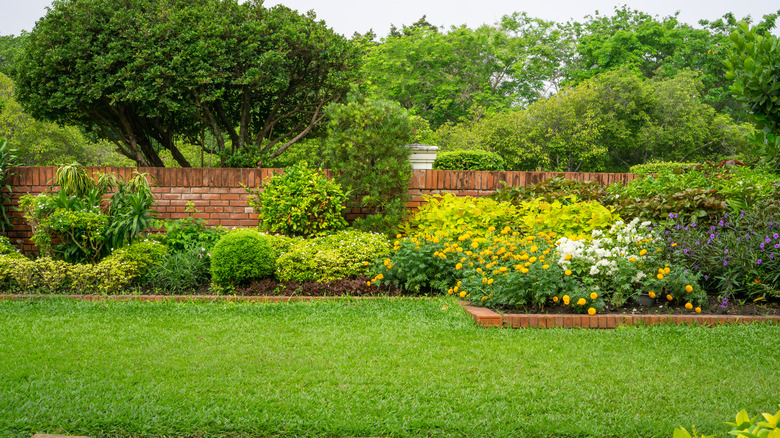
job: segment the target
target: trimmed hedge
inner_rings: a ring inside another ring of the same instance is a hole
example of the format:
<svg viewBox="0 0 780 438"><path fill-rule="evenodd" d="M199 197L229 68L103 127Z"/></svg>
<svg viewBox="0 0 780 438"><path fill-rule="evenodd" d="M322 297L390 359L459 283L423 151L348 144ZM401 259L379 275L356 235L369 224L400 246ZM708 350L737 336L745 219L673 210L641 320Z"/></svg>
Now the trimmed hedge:
<svg viewBox="0 0 780 438"><path fill-rule="evenodd" d="M440 152L437 156L433 164L433 170L471 170L494 171L505 171L505 163L502 157L495 153L482 150L458 150L460 151Z"/></svg>

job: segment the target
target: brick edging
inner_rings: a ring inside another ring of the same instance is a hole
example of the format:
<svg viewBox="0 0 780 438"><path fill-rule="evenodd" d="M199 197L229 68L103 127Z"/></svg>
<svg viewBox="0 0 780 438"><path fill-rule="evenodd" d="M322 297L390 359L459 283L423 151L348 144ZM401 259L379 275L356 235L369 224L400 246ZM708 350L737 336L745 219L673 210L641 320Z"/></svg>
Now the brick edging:
<svg viewBox="0 0 780 438"><path fill-rule="evenodd" d="M751 316L717 315L637 315L611 314L590 315L568 314L500 314L487 308L471 306L468 302L461 301L461 306L470 314L477 324L484 327L539 328L581 328L612 329L622 325L635 325L639 324L648 325L665 324L688 325L702 325L711 327L723 324L739 324L769 322L780 323L780 316Z"/></svg>

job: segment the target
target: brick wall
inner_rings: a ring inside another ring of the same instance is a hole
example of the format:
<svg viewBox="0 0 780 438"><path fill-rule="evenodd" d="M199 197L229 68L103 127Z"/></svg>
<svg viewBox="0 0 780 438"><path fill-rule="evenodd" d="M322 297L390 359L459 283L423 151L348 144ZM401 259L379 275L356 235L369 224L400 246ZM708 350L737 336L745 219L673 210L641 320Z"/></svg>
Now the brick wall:
<svg viewBox="0 0 780 438"><path fill-rule="evenodd" d="M148 173L156 180L153 190L157 197L155 208L162 218L176 219L191 216L185 210L188 203L193 203L199 212L194 216L205 219L210 226L245 227L257 225L257 215L248 204L249 195L241 185L254 188L258 187L279 169L163 168L134 168L90 167L89 171L113 172L122 177L127 177L137 170L143 173ZM557 175L576 180L596 180L603 184L628 181L634 178L634 174L590 173L504 172L415 170L409 185L411 200L407 205L414 210L424 204L423 196L450 192L460 196L484 196L494 193L503 181L512 186L532 185ZM12 208L17 207L19 198L25 194L39 194L49 189L55 177L56 167L18 167L11 170L18 175L12 177L9 182L12 188ZM29 239L32 232L20 212L10 210L9 214L13 227L4 234L27 253L35 250ZM367 211L355 208L346 211L347 220L366 215Z"/></svg>

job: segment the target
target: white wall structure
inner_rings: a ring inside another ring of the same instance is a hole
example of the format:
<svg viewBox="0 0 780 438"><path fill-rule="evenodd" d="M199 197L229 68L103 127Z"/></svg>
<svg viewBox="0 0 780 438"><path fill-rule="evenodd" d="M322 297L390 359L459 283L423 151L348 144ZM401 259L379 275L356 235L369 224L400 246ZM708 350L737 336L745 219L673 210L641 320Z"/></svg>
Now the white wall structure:
<svg viewBox="0 0 780 438"><path fill-rule="evenodd" d="M426 169L430 170L437 155L439 148L435 146L418 144L411 144L404 146L411 150L410 159L413 169Z"/></svg>

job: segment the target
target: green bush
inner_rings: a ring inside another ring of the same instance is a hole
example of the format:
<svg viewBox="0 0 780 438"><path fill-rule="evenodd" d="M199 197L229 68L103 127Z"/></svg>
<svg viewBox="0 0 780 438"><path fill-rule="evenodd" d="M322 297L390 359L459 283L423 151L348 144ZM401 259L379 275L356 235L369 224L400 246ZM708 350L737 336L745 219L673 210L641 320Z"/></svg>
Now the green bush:
<svg viewBox="0 0 780 438"><path fill-rule="evenodd" d="M253 230L239 229L225 234L215 245L211 252L211 269L212 281L221 286L244 284L252 280L265 278L273 275L275 255L267 237Z"/></svg>
<svg viewBox="0 0 780 438"><path fill-rule="evenodd" d="M48 257L44 257L34 260L30 260L24 257L0 255L0 283L7 290L23 293L66 293L85 294L96 293L107 294L118 293L128 289L138 277L137 265L131 261L123 261L118 258L106 259L97 264L72 264L59 260L54 260Z"/></svg>
<svg viewBox="0 0 780 438"><path fill-rule="evenodd" d="M304 238L300 237L292 237L283 235L279 235L260 233L266 237L274 251L275 258L277 258L288 251L294 244L304 241Z"/></svg>
<svg viewBox="0 0 780 438"><path fill-rule="evenodd" d="M426 203L408 221L405 225L404 231L408 235L418 232L449 235L463 232L467 229L485 233L490 226L498 229L513 225L519 218L519 213L516 207L508 203L502 203L486 197L459 197L450 193L446 193L442 195L425 196Z"/></svg>
<svg viewBox="0 0 780 438"><path fill-rule="evenodd" d="M683 163L673 162L650 162L652 163L640 164L631 166L628 173L633 173L641 175L656 174L666 171L674 171L678 169L688 170L697 164L684 162Z"/></svg>
<svg viewBox="0 0 780 438"><path fill-rule="evenodd" d="M505 184L489 197L500 202L508 202L517 205L523 202L538 199L548 202L560 201L567 202L564 198L573 194L579 201L597 201L606 205L610 203L610 195L605 186L596 181L583 181L567 179L562 176L557 176L531 186L509 186Z"/></svg>
<svg viewBox="0 0 780 438"><path fill-rule="evenodd" d="M0 236L0 255L4 255L19 254L19 250L12 245L9 238L5 236Z"/></svg>
<svg viewBox="0 0 780 438"><path fill-rule="evenodd" d="M332 235L308 240L295 244L284 254L279 257L276 262L276 275L280 281L311 281L324 282L354 277L367 272L369 265L377 259L390 253L390 244L386 237L380 234L355 231L343 231Z"/></svg>
<svg viewBox="0 0 780 438"><path fill-rule="evenodd" d="M414 137L415 119L397 103L380 100L367 101L351 98L347 104L329 106L327 112L329 118L327 144L328 167L336 173L336 177L342 186L357 198L360 207L369 209L371 213L367 219L357 221L353 226L364 231L375 231L389 234L402 223L406 211L405 202L408 198L408 186L412 173L411 164L409 160L410 150L404 146L410 143ZM375 220L374 215L385 216L384 220Z"/></svg>
<svg viewBox="0 0 780 438"><path fill-rule="evenodd" d="M481 150L458 150L460 151L442 152L438 153L433 165L433 169L438 170L470 170L493 171L505 171L505 161L497 154L492 152Z"/></svg>
<svg viewBox="0 0 780 438"><path fill-rule="evenodd" d="M273 177L265 184L262 193L246 188L246 190L258 199L249 199L249 203L259 215L259 223L261 228L270 232L299 236L315 236L343 229L348 224L342 215L347 197L339 184L326 178L321 171L307 168L307 162L300 162L280 174Z"/></svg>
<svg viewBox="0 0 780 438"><path fill-rule="evenodd" d="M575 239L589 238L593 230L602 230L610 228L621 217L608 208L595 201L578 201L574 195L570 196L563 198L563 202L556 200L552 202L547 202L540 199L521 203L518 207L521 216L519 221L525 234L536 234L544 232Z"/></svg>
<svg viewBox="0 0 780 438"><path fill-rule="evenodd" d="M161 221L158 226L166 231L162 236L161 241L172 251L181 251L187 248L197 246L209 251L219 239L223 235L227 232L222 226L212 227L208 227L204 219L190 216L182 219ZM188 206L187 213L198 213L194 206Z"/></svg>
<svg viewBox="0 0 780 438"><path fill-rule="evenodd" d="M161 263L164 257L168 255L168 250L167 246L154 240L147 239L145 240L138 240L115 251L109 256L102 261L113 260L119 263L130 262L135 263L139 277L142 277L150 270Z"/></svg>
<svg viewBox="0 0 780 438"><path fill-rule="evenodd" d="M209 279L209 254L204 247L193 245L182 250L178 250L167 254L152 267L146 276L148 283L156 288L173 292L181 292L194 289Z"/></svg>

